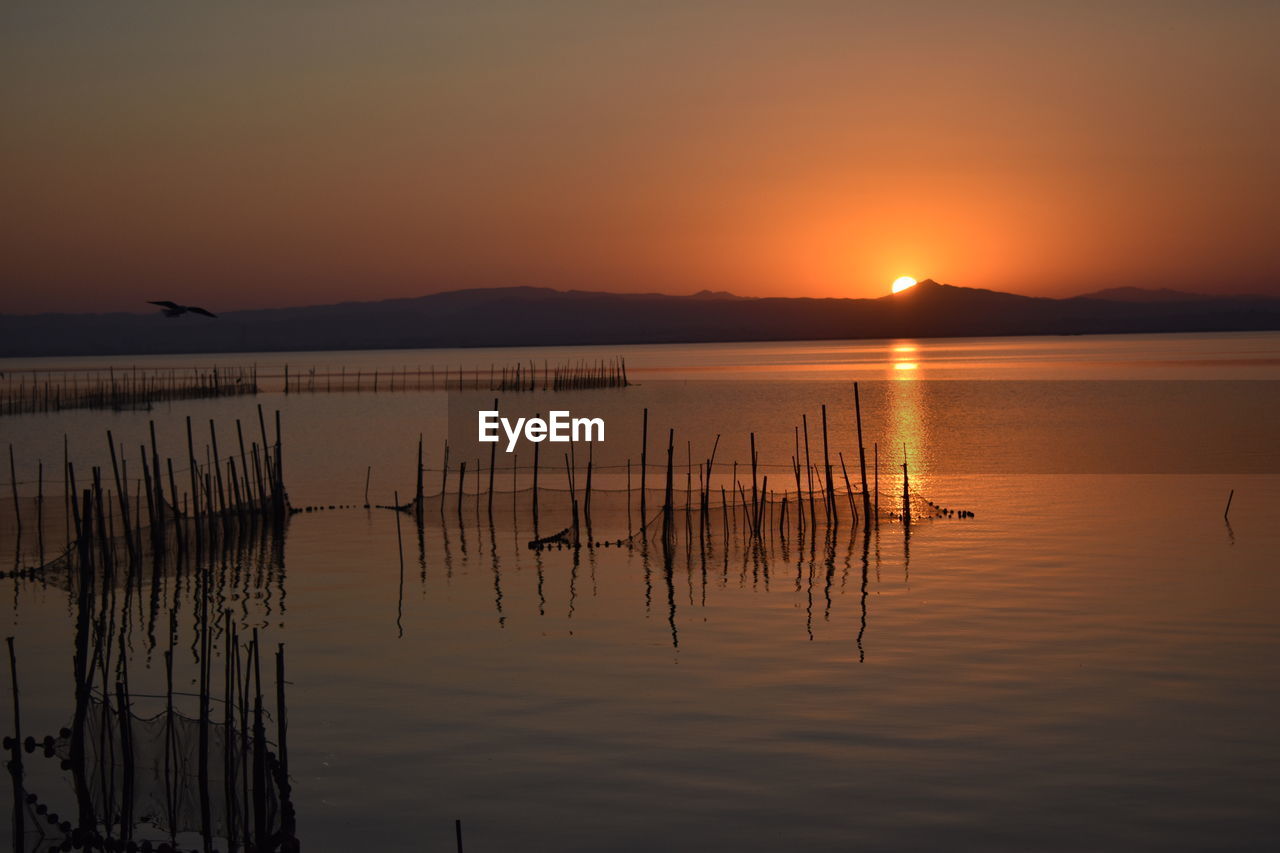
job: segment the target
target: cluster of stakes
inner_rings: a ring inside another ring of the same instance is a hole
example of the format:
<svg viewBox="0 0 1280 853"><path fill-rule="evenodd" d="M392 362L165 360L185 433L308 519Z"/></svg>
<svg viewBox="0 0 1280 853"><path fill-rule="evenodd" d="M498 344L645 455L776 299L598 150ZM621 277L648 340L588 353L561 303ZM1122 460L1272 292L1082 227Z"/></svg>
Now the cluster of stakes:
<svg viewBox="0 0 1280 853"><path fill-rule="evenodd" d="M364 503L290 505L285 487L280 413L272 436L258 406L258 441L249 441L237 419L235 452L222 454L213 421L201 455L188 417L185 459L161 456L152 422L149 443L139 445L134 477L129 474L126 450L107 432L111 468L93 468L87 483L78 481L75 466L64 458L66 548L45 561L44 468L40 462L35 507L39 563L0 574L29 581L57 570L65 582L76 624L73 664L76 704L71 724L41 738L22 735L16 650L9 640L14 713L13 733L3 740L15 789L15 849L26 850L27 822L43 824L41 850L179 851L178 834L200 833L205 853L218 841L219 849L288 853L299 849L288 764L283 644L276 653L275 709L267 710L258 631L235 622L207 555L278 533L294 514L353 509L384 509L416 515L420 526L426 509L422 437L418 441L415 494L410 501L371 505L367 472ZM858 388L854 385L857 459L852 473L829 435L826 405L822 406L819 448L812 447L807 415L801 417L783 489L762 470L753 432L747 464L717 462L718 435L706 459L696 462L688 442L679 467L674 430L668 430L664 463L649 464L649 409L644 409L637 467L626 461L626 535L593 536L593 498L600 518L600 474L588 445L584 479L572 443L564 460L564 489L548 487L539 443L534 445L531 469L512 466L512 493L528 497L533 533L526 546L534 552L628 547L657 540L669 552L682 531L687 540L735 531L754 546L824 528L872 529L883 518L902 523L909 538L912 521L924 518L973 518L974 512L945 507L912 492L905 450L900 468L901 495L881 492L879 445L865 446ZM189 576L198 695L175 691L174 654L180 600L153 605L153 623L167 606L170 624L164 707L147 716L134 709L144 697L131 695L122 623L116 616L116 590L141 589L146 566L154 584L168 571ZM557 369L517 366L483 373L373 375L375 391L450 382L515 391L626 384L625 362ZM446 442L437 499L442 518L449 507L463 514L464 498L493 512L497 447L492 447L488 469L450 461ZM57 759L75 797L75 816L61 814L27 787L23 756ZM315 373L286 379L292 392L319 390L334 377ZM24 522L10 446L16 525L20 544ZM358 371L353 378L338 373L339 389L356 390L370 379ZM554 533L539 536L540 514L561 513ZM141 803L168 803L168 814L138 813ZM174 755L194 756L192 768L172 766ZM218 388L225 374L192 379ZM213 670L218 642L223 644L221 675ZM520 490L517 477L530 469L530 486ZM242 385L257 385L257 372L240 377ZM131 378L129 388L163 387ZM275 720L274 738L268 739L267 719Z"/></svg>

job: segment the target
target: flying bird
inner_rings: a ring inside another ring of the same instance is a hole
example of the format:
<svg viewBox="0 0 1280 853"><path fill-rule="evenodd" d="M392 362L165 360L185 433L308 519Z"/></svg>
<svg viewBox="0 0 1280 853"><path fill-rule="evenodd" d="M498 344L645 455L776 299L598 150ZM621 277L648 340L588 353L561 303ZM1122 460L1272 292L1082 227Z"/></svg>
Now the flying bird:
<svg viewBox="0 0 1280 853"><path fill-rule="evenodd" d="M162 308L162 313L167 317L177 317L187 313L192 313L201 315L212 318L217 318L217 315L201 307L180 305L171 301L148 301L148 304L156 305Z"/></svg>

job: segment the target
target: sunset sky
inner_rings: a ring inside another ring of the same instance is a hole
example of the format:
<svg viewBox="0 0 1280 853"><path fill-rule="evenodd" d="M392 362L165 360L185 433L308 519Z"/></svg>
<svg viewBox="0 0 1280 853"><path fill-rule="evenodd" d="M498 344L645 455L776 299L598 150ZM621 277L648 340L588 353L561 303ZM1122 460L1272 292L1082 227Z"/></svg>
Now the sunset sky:
<svg viewBox="0 0 1280 853"><path fill-rule="evenodd" d="M144 299L173 299L219 310L405 296L461 287L504 285L686 293L709 287L750 295L879 296L899 274L1031 294L1066 295L1117 285L1280 294L1280 106L1280 4L1260 2L1048 3L471 3L312 3L300 4L7 4L0 12L0 170L0 311L145 310Z"/></svg>

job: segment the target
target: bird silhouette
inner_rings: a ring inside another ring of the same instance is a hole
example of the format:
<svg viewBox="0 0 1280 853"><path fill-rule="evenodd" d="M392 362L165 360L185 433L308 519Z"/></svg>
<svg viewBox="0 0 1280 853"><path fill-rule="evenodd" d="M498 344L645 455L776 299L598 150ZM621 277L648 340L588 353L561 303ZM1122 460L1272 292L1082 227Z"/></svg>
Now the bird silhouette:
<svg viewBox="0 0 1280 853"><path fill-rule="evenodd" d="M180 316L187 313L199 314L211 318L217 318L217 315L201 307L181 305L167 300L162 301L148 301L148 304L159 306L162 310L163 315L170 318Z"/></svg>

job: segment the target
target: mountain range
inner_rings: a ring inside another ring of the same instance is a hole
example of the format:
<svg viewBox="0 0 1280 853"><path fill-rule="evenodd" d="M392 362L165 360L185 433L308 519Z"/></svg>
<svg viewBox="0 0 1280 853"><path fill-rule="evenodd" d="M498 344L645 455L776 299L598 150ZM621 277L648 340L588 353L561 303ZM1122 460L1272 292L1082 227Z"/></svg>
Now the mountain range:
<svg viewBox="0 0 1280 853"><path fill-rule="evenodd" d="M873 299L779 297L751 298L706 291L692 295L628 294L521 287L458 290L405 299L224 312L216 319L123 313L0 315L0 357L407 348L793 340L1280 330L1280 298L1257 296L1220 297L1169 291L1115 288L1073 298L1045 298L948 285L926 280L900 293Z"/></svg>

